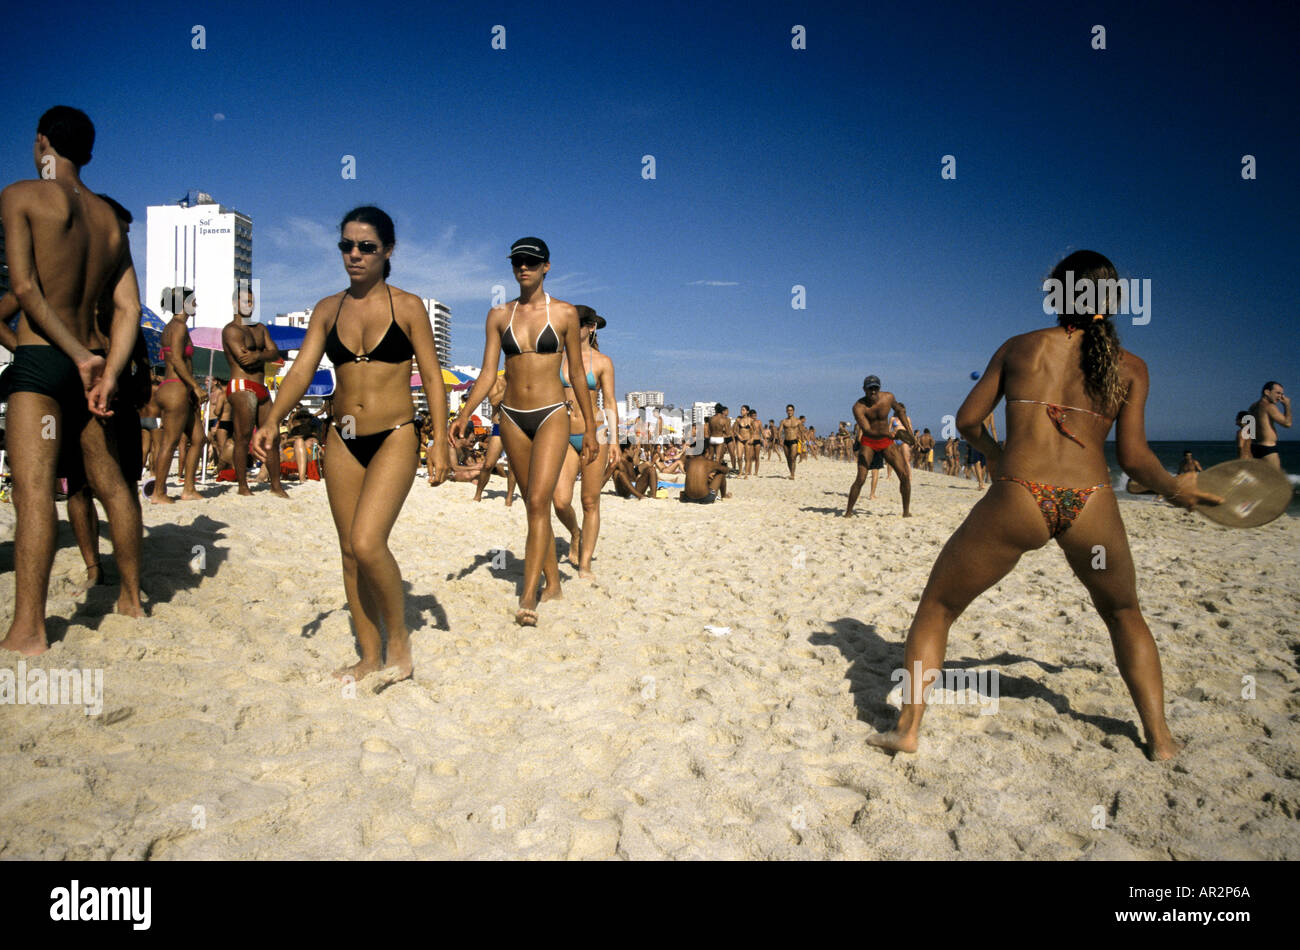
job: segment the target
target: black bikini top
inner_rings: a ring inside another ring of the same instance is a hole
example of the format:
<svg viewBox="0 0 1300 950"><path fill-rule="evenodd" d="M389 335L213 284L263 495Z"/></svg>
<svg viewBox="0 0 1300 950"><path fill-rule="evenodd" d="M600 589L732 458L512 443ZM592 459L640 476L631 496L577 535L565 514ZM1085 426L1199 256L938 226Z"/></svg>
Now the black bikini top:
<svg viewBox="0 0 1300 950"><path fill-rule="evenodd" d="M552 327L549 316L549 294L545 294L546 308L546 326L538 335L533 350L522 350L513 332L513 321L518 304L517 298L507 329L502 335L501 349L506 356L513 356L525 353L554 354L560 352L560 339Z"/></svg>
<svg viewBox="0 0 1300 950"><path fill-rule="evenodd" d="M414 355L414 349L408 337L396 323L392 300L391 289L387 289L390 302L390 324L383 338L366 353L358 355L342 344L337 334L338 318L347 294L341 299L335 321L326 339L325 350L330 360L336 367L351 362L367 362L400 363L410 360Z"/></svg>

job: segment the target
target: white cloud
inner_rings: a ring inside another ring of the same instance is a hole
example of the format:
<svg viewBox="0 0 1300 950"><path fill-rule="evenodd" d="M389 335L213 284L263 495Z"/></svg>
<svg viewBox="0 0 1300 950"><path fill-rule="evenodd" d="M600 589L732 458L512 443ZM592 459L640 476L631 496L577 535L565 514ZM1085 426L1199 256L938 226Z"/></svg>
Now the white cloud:
<svg viewBox="0 0 1300 950"><path fill-rule="evenodd" d="M739 286L739 282L735 281L699 280L688 282L688 286L711 286L715 287L734 286Z"/></svg>

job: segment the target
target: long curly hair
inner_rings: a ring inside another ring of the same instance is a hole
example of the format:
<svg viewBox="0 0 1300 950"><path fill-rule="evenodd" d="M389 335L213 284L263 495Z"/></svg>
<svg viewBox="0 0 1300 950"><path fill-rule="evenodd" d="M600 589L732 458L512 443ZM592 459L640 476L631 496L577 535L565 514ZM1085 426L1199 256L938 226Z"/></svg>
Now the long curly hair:
<svg viewBox="0 0 1300 950"><path fill-rule="evenodd" d="M1084 375L1085 391L1109 414L1117 413L1128 393L1118 372L1122 346L1111 317L1120 309L1122 288L1116 269L1111 261L1097 251L1081 250L1072 253L1059 262L1051 272L1050 278L1066 289L1067 296L1057 318L1057 324L1070 330L1079 329L1084 333L1080 355L1080 366ZM1069 295L1080 288L1091 291L1093 305L1091 313L1076 312L1075 298ZM1067 272L1074 286L1067 280Z"/></svg>

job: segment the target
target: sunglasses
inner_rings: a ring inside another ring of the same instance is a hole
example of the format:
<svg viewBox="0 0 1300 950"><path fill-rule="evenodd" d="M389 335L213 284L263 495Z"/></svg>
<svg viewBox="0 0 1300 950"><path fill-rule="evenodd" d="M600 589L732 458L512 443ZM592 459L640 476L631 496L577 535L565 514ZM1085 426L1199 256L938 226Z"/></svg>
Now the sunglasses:
<svg viewBox="0 0 1300 950"><path fill-rule="evenodd" d="M526 267L530 269L539 269L544 262L540 259L529 257L518 256L511 259L512 266L516 268Z"/></svg>
<svg viewBox="0 0 1300 950"><path fill-rule="evenodd" d="M350 253L355 246L363 255L369 255L377 253L382 246L376 242L370 241L362 241L358 242L350 240L344 239L339 241L337 246L342 253Z"/></svg>

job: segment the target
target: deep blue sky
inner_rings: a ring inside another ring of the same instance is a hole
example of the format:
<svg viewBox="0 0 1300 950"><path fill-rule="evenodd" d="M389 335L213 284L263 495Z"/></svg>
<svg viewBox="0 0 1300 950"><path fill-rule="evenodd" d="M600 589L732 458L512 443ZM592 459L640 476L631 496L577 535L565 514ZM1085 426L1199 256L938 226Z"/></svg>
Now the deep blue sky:
<svg viewBox="0 0 1300 950"><path fill-rule="evenodd" d="M362 202L382 205L398 223L392 283L453 307L452 363L478 363L493 284L516 292L505 255L514 238L537 233L552 247L551 294L595 307L611 321L600 342L616 363L618 391L661 388L678 405L699 399L755 405L766 420L792 401L822 430L845 418L867 372L906 401L917 424L938 428L1004 338L1043 325L1041 280L1062 255L1084 246L1107 253L1126 277L1152 280L1150 325L1120 325L1122 339L1151 365L1150 438L1231 438L1233 417L1274 377L1300 395L1295 254L1300 205L1294 57L1300 36L1287 5L987 4L643 4L331 5L307 16L306 6L263 4L49 4L7 8L5 57L0 67L0 180L34 176L30 146L40 111L58 102L86 109L100 133L85 180L135 212L134 254L143 269L145 209L198 188L253 217L254 275L263 281L263 313L299 309L346 284L333 242L342 213ZM1258 180L1241 180L1242 155L1256 156ZM791 49L792 25L807 27L807 50ZM342 156L356 156L358 180L341 179ZM957 180L940 179L943 155L956 156ZM1090 48L1092 25L1105 25L1107 50ZM807 310L791 309L792 285L806 286ZM490 49L493 25L506 26L506 50ZM193 25L206 27L206 50L191 49ZM655 156L657 179L641 178L644 154Z"/></svg>

